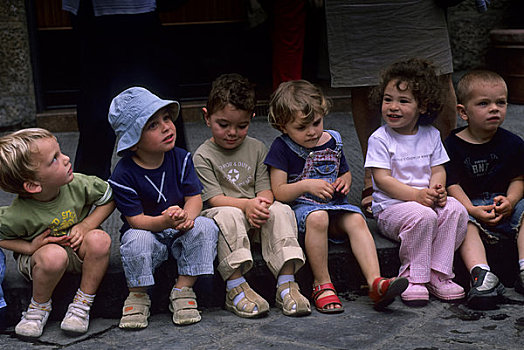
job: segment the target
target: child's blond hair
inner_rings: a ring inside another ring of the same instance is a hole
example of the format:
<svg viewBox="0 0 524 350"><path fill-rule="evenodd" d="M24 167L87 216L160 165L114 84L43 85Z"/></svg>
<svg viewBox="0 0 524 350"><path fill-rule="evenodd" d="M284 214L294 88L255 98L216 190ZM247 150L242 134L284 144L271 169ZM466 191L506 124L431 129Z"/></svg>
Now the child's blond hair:
<svg viewBox="0 0 524 350"><path fill-rule="evenodd" d="M299 113L303 113L303 123L309 123L314 120L315 115L320 115L325 116L329 113L330 103L325 97L320 88L305 80L283 82L272 95L270 99L268 120L272 127L280 131L288 122L292 122Z"/></svg>
<svg viewBox="0 0 524 350"><path fill-rule="evenodd" d="M492 71L486 70L475 70L468 72L461 77L457 84L456 92L457 96L457 102L463 105L467 104L472 97L471 94L474 85L480 83L501 83L505 86L507 95L507 87L505 82L503 78L498 74Z"/></svg>
<svg viewBox="0 0 524 350"><path fill-rule="evenodd" d="M56 139L54 135L47 130L39 128L30 128L20 130L4 136L0 138L0 188L7 192L23 195L28 193L24 189L23 183L27 181L35 180L37 176L37 165L32 160L35 152L37 151L34 146L34 142L39 139L52 138Z"/></svg>

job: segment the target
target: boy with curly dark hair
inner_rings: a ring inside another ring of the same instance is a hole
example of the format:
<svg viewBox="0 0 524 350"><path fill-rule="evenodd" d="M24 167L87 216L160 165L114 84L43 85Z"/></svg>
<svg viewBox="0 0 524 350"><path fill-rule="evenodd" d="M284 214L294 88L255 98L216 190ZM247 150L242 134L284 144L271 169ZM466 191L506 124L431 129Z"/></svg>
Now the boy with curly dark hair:
<svg viewBox="0 0 524 350"><path fill-rule="evenodd" d="M262 316L268 313L269 305L261 296L251 289L243 276L254 265L250 247L250 240L259 239L262 246L262 255L269 269L277 279L276 304L288 316L308 315L311 311L309 301L300 293L298 285L295 281L294 274L303 266L305 259L303 252L298 243L295 217L290 207L274 200L270 185L268 170L264 162L268 150L262 142L247 135L255 106L255 93L253 85L245 78L237 74L227 74L219 77L214 81L207 105L203 110L206 124L211 129L212 137L203 143L196 151L194 157L195 168L204 188L202 197L207 209L201 214L215 220L221 231L218 241L218 270L226 282L226 308L241 317L249 318Z"/></svg>

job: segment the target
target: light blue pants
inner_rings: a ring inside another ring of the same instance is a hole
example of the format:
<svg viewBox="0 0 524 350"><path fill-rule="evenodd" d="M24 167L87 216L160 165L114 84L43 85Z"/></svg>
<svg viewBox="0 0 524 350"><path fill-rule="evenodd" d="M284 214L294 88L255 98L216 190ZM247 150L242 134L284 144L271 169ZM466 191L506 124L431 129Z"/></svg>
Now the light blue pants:
<svg viewBox="0 0 524 350"><path fill-rule="evenodd" d="M6 304L2 287L2 283L4 278L6 266L6 258L1 248L0 251L0 308L2 308L6 306Z"/></svg>
<svg viewBox="0 0 524 350"><path fill-rule="evenodd" d="M131 229L125 232L121 239L120 252L127 283L129 288L151 286L155 284L153 275L156 268L163 262L167 260L170 252L177 262L179 275L197 276L207 274L214 274L213 263L216 256L217 249L218 229L213 220L202 217L197 217L193 228L185 233L174 229L168 229L161 232L153 233L147 230Z"/></svg>

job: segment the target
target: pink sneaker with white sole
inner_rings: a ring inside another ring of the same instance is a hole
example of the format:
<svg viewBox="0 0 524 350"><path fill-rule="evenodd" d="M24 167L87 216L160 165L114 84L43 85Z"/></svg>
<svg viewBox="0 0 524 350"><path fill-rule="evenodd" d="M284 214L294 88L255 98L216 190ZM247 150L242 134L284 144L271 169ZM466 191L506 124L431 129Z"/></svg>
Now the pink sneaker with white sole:
<svg viewBox="0 0 524 350"><path fill-rule="evenodd" d="M424 306L428 303L429 298L429 294L428 290L424 284L412 283L410 282L408 286L402 294L401 292L401 298L404 303L409 306L417 307Z"/></svg>
<svg viewBox="0 0 524 350"><path fill-rule="evenodd" d="M456 301L465 298L465 293L463 288L459 285L455 283L448 277L444 277L443 275L432 272L430 277L430 281L427 285L429 292L436 297L444 301Z"/></svg>

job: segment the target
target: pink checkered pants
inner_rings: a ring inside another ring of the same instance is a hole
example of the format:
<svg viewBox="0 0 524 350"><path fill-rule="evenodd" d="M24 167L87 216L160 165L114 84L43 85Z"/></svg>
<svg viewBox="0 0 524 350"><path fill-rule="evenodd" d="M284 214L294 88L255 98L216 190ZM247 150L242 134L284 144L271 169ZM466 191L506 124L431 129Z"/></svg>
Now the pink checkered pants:
<svg viewBox="0 0 524 350"><path fill-rule="evenodd" d="M407 277L411 283L427 283L430 279L430 271L435 270L451 278L453 277L453 265L454 253L464 239L466 232L468 217L466 209L454 198L448 197L446 204L443 208L439 207L431 208L412 201L392 205L378 214L377 222L382 234L389 238L400 242L400 249L399 253L401 264L399 275Z"/></svg>

